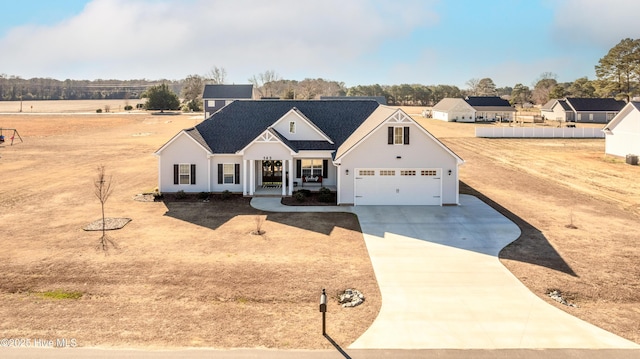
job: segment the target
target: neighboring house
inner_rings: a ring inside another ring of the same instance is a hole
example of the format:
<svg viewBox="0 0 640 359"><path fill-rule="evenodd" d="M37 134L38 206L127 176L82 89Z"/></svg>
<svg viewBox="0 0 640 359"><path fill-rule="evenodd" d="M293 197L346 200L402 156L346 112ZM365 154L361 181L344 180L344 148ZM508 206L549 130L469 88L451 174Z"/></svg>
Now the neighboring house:
<svg viewBox="0 0 640 359"><path fill-rule="evenodd" d="M605 133L605 153L611 155L624 157L630 154L640 156L640 102L631 101L605 126L603 130Z"/></svg>
<svg viewBox="0 0 640 359"><path fill-rule="evenodd" d="M400 109L388 107L371 100L315 100L305 101L283 100L233 101L195 127L181 131L154 153L159 157L158 186L161 192L221 192L226 190L250 196L259 195L263 187L278 187L283 196L291 195L296 184L308 186L308 182L319 182L316 186L324 186L336 191L338 205L432 205L457 204L459 200L458 167L464 161Z"/></svg>
<svg viewBox="0 0 640 359"><path fill-rule="evenodd" d="M575 122L575 114L569 105L565 100L552 99L542 106L540 110L541 115L544 119L552 121L567 122Z"/></svg>
<svg viewBox="0 0 640 359"><path fill-rule="evenodd" d="M511 121L515 119L516 110L508 101L496 96L481 96L477 97L469 96L464 100L475 109L475 116L476 122L491 121Z"/></svg>
<svg viewBox="0 0 640 359"><path fill-rule="evenodd" d="M553 99L549 101L541 107L541 114L545 119L550 120L564 122L597 123L608 123L624 106L626 102L616 100L612 98L567 98L563 99Z"/></svg>
<svg viewBox="0 0 640 359"><path fill-rule="evenodd" d="M475 118L476 110L467 102L461 98L444 98L433 107L431 111L432 118L450 122L475 122Z"/></svg>
<svg viewBox="0 0 640 359"><path fill-rule="evenodd" d="M253 85L251 84L232 85L224 84L210 84L205 86L203 93L203 103L205 120L215 112L235 100L249 100L253 99Z"/></svg>

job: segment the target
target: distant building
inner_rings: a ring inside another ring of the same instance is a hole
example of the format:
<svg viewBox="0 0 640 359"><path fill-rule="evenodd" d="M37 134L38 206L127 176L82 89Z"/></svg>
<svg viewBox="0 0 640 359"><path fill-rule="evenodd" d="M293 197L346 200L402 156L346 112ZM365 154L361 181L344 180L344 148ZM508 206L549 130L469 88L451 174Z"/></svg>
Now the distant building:
<svg viewBox="0 0 640 359"><path fill-rule="evenodd" d="M235 100L249 100L253 99L253 85L251 84L232 85L222 84L213 84L209 85L206 85L203 93L203 103L205 120L208 118L214 113L223 107L229 104Z"/></svg>
<svg viewBox="0 0 640 359"><path fill-rule="evenodd" d="M541 107L541 115L548 120L564 122L597 123L607 123L613 119L621 110L625 106L625 102L616 100L612 98L566 98L564 99L553 99L549 101Z"/></svg>
<svg viewBox="0 0 640 359"><path fill-rule="evenodd" d="M471 122L494 121L512 121L515 117L516 110L510 105L508 101L496 96L489 96L485 97L447 98L441 100L432 108L432 118L450 122Z"/></svg>

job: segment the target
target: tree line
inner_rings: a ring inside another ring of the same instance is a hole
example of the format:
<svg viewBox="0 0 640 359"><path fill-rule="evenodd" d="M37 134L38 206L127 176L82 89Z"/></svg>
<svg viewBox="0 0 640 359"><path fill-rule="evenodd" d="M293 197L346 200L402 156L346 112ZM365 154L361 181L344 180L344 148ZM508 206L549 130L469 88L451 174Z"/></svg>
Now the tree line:
<svg viewBox="0 0 640 359"><path fill-rule="evenodd" d="M283 79L272 69L251 77L247 81L253 85L259 98L304 99L317 99L323 96L361 96L384 97L389 105L405 105L432 106L444 98L472 96L499 96L508 100L514 105L543 104L552 99L568 97L612 97L628 101L640 93L640 40L626 38L612 48L599 61L595 67L597 78L593 81L584 76L572 82L559 83L553 72L544 72L529 86L519 83L511 87L497 87L491 78L473 78L466 82L467 88L461 89L452 85L433 85L411 84L389 85L358 85L347 88L343 82L309 78L300 81ZM183 109L197 111L202 110L202 95L205 84L224 84L226 80L226 69L214 66L209 73L202 75L190 75L180 80L93 80L67 80L61 81L48 78L35 78L26 80L15 76L0 75L0 100L107 99L143 98L151 88L157 90L160 85L167 86L162 90L180 94Z"/></svg>
<svg viewBox="0 0 640 359"><path fill-rule="evenodd" d="M111 99L137 99L150 87L165 83L174 91L179 93L182 89L184 80L147 80L143 79L133 80L73 80L69 79L63 80L48 78L38 78L24 79L18 76L9 76L5 74L0 74L0 101L59 100Z"/></svg>

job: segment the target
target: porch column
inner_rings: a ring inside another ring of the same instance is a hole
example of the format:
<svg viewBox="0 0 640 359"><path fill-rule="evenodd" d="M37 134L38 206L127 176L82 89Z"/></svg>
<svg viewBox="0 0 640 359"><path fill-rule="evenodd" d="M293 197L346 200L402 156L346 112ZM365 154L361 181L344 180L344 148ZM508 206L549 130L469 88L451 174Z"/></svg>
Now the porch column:
<svg viewBox="0 0 640 359"><path fill-rule="evenodd" d="M249 195L253 196L255 187L255 160L250 160L249 171L249 186L250 184L249 191Z"/></svg>
<svg viewBox="0 0 640 359"><path fill-rule="evenodd" d="M248 160L243 159L242 164L243 166L241 174L241 180L243 188L243 196L246 196L248 191L247 178L248 180L247 174L248 168Z"/></svg>
<svg viewBox="0 0 640 359"><path fill-rule="evenodd" d="M282 196L285 196L287 191L286 189L287 185L286 184L286 176L287 160L282 160L282 168L284 173L282 173L283 177L281 183L282 181L282 190L281 192Z"/></svg>
<svg viewBox="0 0 640 359"><path fill-rule="evenodd" d="M289 173L288 184L288 195L292 195L293 187L294 174L293 169L293 159L294 158L290 159L288 165L289 163L288 169Z"/></svg>

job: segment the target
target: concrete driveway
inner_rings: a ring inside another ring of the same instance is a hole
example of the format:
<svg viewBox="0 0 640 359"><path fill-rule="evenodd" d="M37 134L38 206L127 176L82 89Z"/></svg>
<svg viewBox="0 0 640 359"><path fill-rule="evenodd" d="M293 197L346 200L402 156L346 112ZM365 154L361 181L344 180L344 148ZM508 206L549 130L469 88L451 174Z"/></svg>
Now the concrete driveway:
<svg viewBox="0 0 640 359"><path fill-rule="evenodd" d="M532 293L499 262L498 252L520 236L520 232L517 226L474 196L461 195L461 205L453 207L399 206L353 206L353 212L357 213L382 295L381 311L371 327L349 347L354 348L400 348L407 349L430 348L490 349L501 348L640 348L636 344L578 319L548 304Z"/></svg>
<svg viewBox="0 0 640 359"><path fill-rule="evenodd" d="M596 327L546 303L531 292L499 262L498 255L500 250L520 236L520 228L474 196L460 195L461 205L448 207L430 206L290 207L281 205L278 198L254 198L251 206L268 211L343 211L357 214L382 296L381 310L371 327L348 348L354 349L495 349L518 348L640 348L639 345Z"/></svg>

